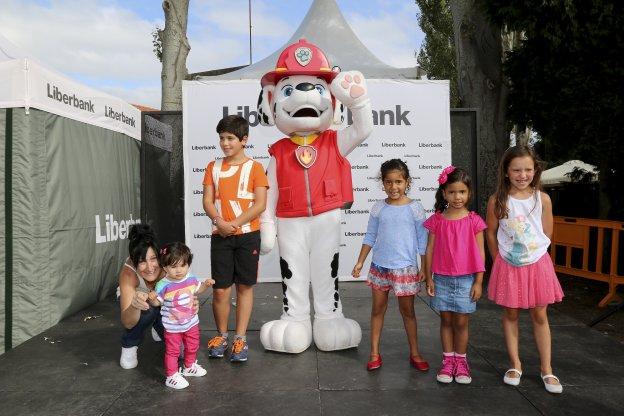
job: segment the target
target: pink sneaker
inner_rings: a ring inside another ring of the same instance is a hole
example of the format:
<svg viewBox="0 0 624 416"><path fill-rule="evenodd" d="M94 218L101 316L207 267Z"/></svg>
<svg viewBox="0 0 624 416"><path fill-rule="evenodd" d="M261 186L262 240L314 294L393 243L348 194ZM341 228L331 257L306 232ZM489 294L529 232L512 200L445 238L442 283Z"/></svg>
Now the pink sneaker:
<svg viewBox="0 0 624 416"><path fill-rule="evenodd" d="M454 371L455 382L462 384L470 384L472 380L470 370L466 357L455 357L455 373Z"/></svg>
<svg viewBox="0 0 624 416"><path fill-rule="evenodd" d="M455 372L456 360L454 356L443 356L442 367L437 374L436 378L438 382L445 383L451 383L453 380L453 376Z"/></svg>

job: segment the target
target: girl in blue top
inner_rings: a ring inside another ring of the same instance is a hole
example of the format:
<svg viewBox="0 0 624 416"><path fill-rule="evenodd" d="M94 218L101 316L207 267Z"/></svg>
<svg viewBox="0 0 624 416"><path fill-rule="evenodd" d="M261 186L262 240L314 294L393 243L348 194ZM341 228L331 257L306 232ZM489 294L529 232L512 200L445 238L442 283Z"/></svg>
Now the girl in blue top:
<svg viewBox="0 0 624 416"><path fill-rule="evenodd" d="M359 277L364 262L370 251L374 250L367 283L372 288L371 336L371 351L367 369L371 371L380 368L382 363L379 347L384 318L387 307L389 289L393 290L398 298L399 308L402 315L410 349L409 361L412 366L422 371L427 371L430 367L419 353L417 341L417 323L414 310L414 296L420 291L420 283L424 278L424 272L418 267L417 252L421 257L421 265L424 265L424 256L426 251L427 233L423 225L425 213L421 204L407 197L411 182L408 166L400 159L391 159L381 165L381 177L384 190L388 197L384 200L376 202L371 209L367 230L357 262L352 271L353 277Z"/></svg>

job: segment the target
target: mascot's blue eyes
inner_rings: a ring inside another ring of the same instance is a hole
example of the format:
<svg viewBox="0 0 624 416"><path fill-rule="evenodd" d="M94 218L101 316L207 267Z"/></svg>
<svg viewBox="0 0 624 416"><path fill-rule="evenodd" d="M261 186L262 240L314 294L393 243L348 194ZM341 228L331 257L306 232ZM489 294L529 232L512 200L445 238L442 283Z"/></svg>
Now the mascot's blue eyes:
<svg viewBox="0 0 624 416"><path fill-rule="evenodd" d="M324 86L320 84L316 84L315 87L317 91L318 91L320 95L324 95L323 94L325 90L325 88Z"/></svg>
<svg viewBox="0 0 624 416"><path fill-rule="evenodd" d="M291 85L287 85L283 87L282 90L283 95L287 97L291 95L293 91L293 87Z"/></svg>

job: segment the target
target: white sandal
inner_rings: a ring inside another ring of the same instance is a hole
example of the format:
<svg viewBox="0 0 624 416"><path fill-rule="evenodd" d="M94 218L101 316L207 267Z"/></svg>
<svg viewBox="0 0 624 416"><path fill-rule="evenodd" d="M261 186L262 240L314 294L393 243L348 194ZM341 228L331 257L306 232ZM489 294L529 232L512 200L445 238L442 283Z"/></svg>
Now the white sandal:
<svg viewBox="0 0 624 416"><path fill-rule="evenodd" d="M519 386L522 375L522 371L514 368L509 368L505 373L503 380L505 384L513 386ZM507 374L509 373L512 372L518 374L518 377L508 377Z"/></svg>
<svg viewBox="0 0 624 416"><path fill-rule="evenodd" d="M562 393L563 388L558 377L552 374L546 374L548 375L543 375L541 376L544 383L544 386L546 390L550 393L557 394ZM551 384L546 382L547 378L551 378L557 381L558 384Z"/></svg>

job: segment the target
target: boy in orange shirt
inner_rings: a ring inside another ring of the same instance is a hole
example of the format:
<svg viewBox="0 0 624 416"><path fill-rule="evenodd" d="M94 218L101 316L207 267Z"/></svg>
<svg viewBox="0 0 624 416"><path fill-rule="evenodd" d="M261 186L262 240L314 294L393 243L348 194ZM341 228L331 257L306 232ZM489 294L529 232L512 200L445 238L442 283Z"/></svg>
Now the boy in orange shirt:
<svg viewBox="0 0 624 416"><path fill-rule="evenodd" d="M246 340L246 332L253 307L253 286L257 280L260 245L259 216L265 210L268 182L263 166L245 155L244 148L248 139L249 123L239 115L230 115L222 119L218 124L216 129L219 136L219 143L225 157L209 163L205 171L203 183L203 206L213 225L213 232L211 240L211 265L212 277L216 282L213 286L213 312L218 332L208 343L210 358L222 358L228 346L228 330L227 326L230 309L231 286L235 283L237 296L236 331L230 357L231 362L242 362L248 359L248 346Z"/></svg>

